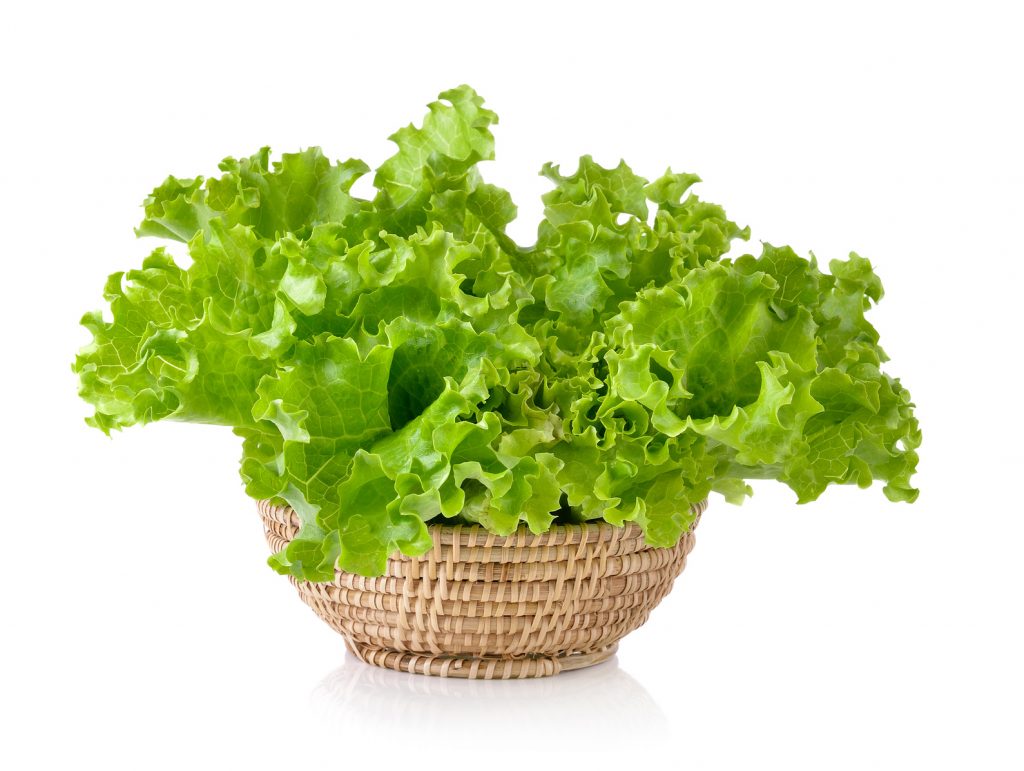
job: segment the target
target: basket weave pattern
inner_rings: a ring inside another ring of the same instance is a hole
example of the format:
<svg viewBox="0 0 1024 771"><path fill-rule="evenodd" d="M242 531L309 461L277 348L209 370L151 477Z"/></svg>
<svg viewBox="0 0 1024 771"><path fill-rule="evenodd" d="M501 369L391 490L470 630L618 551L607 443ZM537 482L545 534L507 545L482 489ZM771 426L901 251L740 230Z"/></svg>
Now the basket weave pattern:
<svg viewBox="0 0 1024 771"><path fill-rule="evenodd" d="M698 518L676 546L666 549L647 547L637 524L618 527L605 523L559 526L539 536L522 529L509 536L497 536L478 526L429 526L434 548L418 558L397 554L388 560L385 576L369 578L338 570L332 583L314 583L291 578L303 601L344 637L351 652L368 663L409 672L450 677L505 678L542 677L609 659L621 638L641 625L671 588L694 544L694 529L707 501L693 506ZM299 517L290 507L258 502L269 546L276 553L298 533Z"/></svg>

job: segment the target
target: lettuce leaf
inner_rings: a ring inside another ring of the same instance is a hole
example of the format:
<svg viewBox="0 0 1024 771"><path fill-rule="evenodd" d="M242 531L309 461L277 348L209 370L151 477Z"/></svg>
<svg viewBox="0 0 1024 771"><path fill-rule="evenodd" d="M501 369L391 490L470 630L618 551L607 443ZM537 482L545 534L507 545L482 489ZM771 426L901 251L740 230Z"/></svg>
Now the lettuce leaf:
<svg viewBox="0 0 1024 771"><path fill-rule="evenodd" d="M337 568L379 576L393 553L420 554L431 547L427 523L477 523L497 534L598 519L618 525L636 521L652 546L672 546L692 523L691 505L715 491L736 504L750 494L750 479L777 479L795 490L799 503L816 499L831 484L869 485L878 478L893 501L912 501L920 433L908 391L882 368L888 360L866 313L884 294L870 262L856 254L829 263L829 272L785 246L763 244L757 255L728 256L750 233L692 192L698 176L669 171L651 183L622 163L607 169L585 155L571 174L548 163L540 172L552 183L534 244L522 247L505 233L518 211L508 192L483 181L476 164L494 158L494 115L472 89L464 85L441 94L419 127L410 125L391 135L397 151L375 171L373 199L352 196L352 184L370 169L359 159L333 163L314 147L272 161L269 149L220 163L220 177L168 178L147 197L138 234L184 242L192 262L184 269L158 247L136 269L110 275L104 293L110 313L90 312L81 321L94 337L74 360L82 397L95 408L87 422L106 432L162 419L229 425L242 441L241 475L249 495L291 504L303 523L297 538L269 561L277 571L313 581L330 580Z"/></svg>

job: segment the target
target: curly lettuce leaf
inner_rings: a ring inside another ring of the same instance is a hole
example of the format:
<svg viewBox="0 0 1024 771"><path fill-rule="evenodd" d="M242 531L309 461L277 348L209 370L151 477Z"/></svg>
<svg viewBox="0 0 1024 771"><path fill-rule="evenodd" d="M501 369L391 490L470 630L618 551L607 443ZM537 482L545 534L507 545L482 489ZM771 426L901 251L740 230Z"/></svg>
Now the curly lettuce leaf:
<svg viewBox="0 0 1024 771"><path fill-rule="evenodd" d="M243 159L226 158L220 163L221 177L180 179L171 175L147 197L144 203L145 217L136 231L138 235L162 237L189 243L199 233L211 237L211 223L217 222L226 229L239 224L249 226L260 238L274 238L289 233L305 233L318 223L343 221L347 216L364 208L368 203L350 195L349 191L357 179L370 170L361 160L353 159L333 165L317 146L298 153L285 153L279 162L270 163L270 148L264 147L255 154Z"/></svg>

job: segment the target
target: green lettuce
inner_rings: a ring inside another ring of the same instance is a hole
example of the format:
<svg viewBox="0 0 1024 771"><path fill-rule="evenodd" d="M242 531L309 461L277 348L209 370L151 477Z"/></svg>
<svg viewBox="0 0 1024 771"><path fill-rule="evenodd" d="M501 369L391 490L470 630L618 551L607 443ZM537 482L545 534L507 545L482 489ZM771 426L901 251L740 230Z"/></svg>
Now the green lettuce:
<svg viewBox="0 0 1024 771"><path fill-rule="evenodd" d="M605 169L586 155L570 176L549 164L541 172L551 183L534 246L520 247L505 231L518 212L508 192L483 181L476 163L493 158L495 116L469 86L442 92L419 128L410 125L391 136L398 151L375 171L373 200L352 196L352 184L370 169L359 159L332 164L316 147L272 161L269 149L220 163L220 177L169 178L148 196L138 234L185 242L192 262L184 269L160 246L134 270L109 276L104 293L111 313L90 312L81 320L94 337L74 361L82 397L95 408L87 422L106 432L165 418L230 426L242 440L241 475L250 496L289 503L303 523L297 538L269 561L277 571L313 581L331 580L336 568L378 576L396 551L414 556L432 548L427 523L476 523L499 535L523 526L538 534L560 522L637 522L651 546L672 546L692 523L691 506L713 491L736 503L751 493L747 480L772 478L791 486L800 502L815 500L830 484L885 482L884 492L893 501L911 501L920 434L908 391L882 368L887 358L865 313L883 294L869 261L855 254L830 263L828 273L787 247L763 244L758 255L726 256L750 232L690 191L700 178L670 171L650 183L623 164Z"/></svg>

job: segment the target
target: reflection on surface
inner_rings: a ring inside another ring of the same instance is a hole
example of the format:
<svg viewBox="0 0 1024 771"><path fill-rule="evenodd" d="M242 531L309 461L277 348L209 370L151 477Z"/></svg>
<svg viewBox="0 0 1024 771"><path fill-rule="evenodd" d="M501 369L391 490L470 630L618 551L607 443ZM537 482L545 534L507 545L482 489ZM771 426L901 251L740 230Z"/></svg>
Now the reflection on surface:
<svg viewBox="0 0 1024 771"><path fill-rule="evenodd" d="M439 678L393 671L364 664L348 653L343 665L325 677L310 695L312 711L338 736L368 739L375 733L393 737L399 726L405 735L436 739L457 730L461 740L477 734L481 742L492 741L496 732L528 729L533 743L546 740L565 746L568 728L579 727L591 732L604 726L639 737L664 735L668 723L663 713L641 684L620 668L616 657L598 665L545 678L526 680L468 680Z"/></svg>

